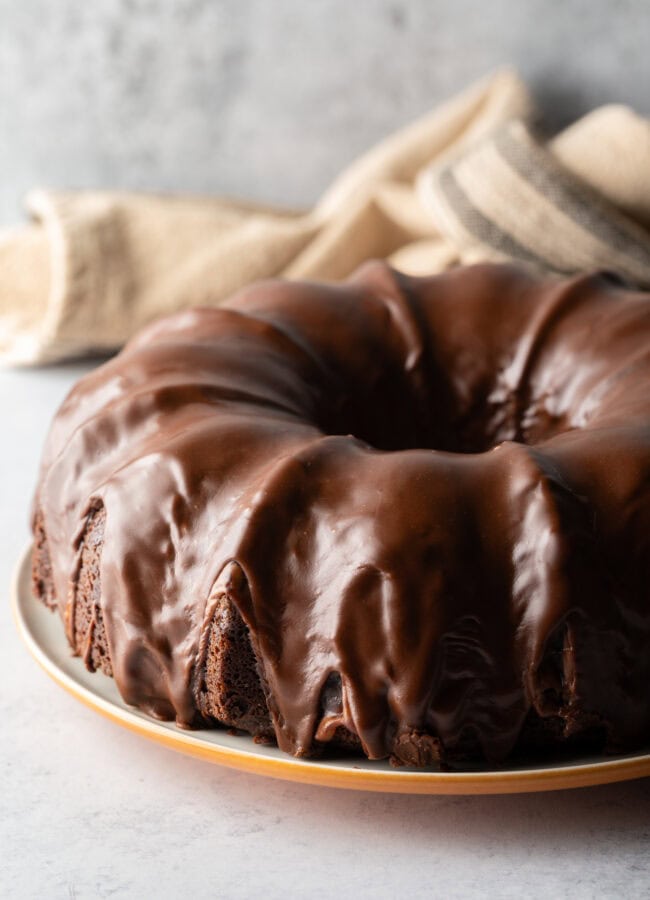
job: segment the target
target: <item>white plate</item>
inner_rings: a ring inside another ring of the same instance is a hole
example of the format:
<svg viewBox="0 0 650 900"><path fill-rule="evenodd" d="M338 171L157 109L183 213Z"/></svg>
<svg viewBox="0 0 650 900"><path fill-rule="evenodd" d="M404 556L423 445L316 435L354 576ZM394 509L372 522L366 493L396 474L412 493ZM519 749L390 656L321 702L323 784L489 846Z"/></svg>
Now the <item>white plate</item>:
<svg viewBox="0 0 650 900"><path fill-rule="evenodd" d="M496 770L475 769L470 771L448 772L392 768L388 763L349 757L330 761L297 760L272 747L255 744L251 737L231 735L218 729L190 731L180 729L175 724L156 721L123 702L112 679L100 673L88 673L80 659L72 656L59 617L48 610L32 596L30 566L31 547L27 547L17 565L12 590L13 611L19 632L31 653L53 679L79 700L120 725L173 749L222 765L288 780L342 788L389 792L431 794L482 794L553 790L614 782L650 775L650 754L646 753L606 758L583 758L548 766L509 767Z"/></svg>

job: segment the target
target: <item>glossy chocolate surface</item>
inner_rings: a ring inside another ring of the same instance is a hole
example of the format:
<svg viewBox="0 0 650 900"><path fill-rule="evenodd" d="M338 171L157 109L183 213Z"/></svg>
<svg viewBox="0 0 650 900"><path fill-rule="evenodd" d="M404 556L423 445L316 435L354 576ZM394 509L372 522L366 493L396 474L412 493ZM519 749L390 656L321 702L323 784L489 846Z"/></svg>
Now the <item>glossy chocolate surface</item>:
<svg viewBox="0 0 650 900"><path fill-rule="evenodd" d="M80 545L89 511L103 503L107 519L101 565L103 613L115 678L125 700L157 716L195 723L193 679L213 585L230 562L237 561L248 585L236 597L270 693L269 703L279 744L290 753L308 754L342 724L359 737L369 757L385 757L405 734L430 734L451 749L471 734L489 760L503 759L514 745L528 713L560 717L568 731L580 716L604 723L613 746L648 740L650 716L650 296L629 291L608 275L546 281L507 266L478 266L424 279L407 278L378 263L366 266L343 286L271 282L253 286L221 308L188 311L148 327L115 358L80 381L60 409L49 434L36 501L45 519L57 597L69 624Z"/></svg>

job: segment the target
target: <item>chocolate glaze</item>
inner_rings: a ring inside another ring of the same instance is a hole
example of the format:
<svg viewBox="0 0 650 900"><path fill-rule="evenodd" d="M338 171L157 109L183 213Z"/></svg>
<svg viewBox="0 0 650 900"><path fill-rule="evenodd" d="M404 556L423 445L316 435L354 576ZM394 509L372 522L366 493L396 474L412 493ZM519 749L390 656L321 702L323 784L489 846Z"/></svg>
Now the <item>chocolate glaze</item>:
<svg viewBox="0 0 650 900"><path fill-rule="evenodd" d="M209 620L209 600L222 573L242 585L234 594L261 670L279 746L297 755L309 754L343 725L359 737L369 758L384 757L419 733L450 751L470 735L490 761L509 754L531 709L541 716L561 716L567 734L577 720L604 723L612 747L640 744L650 735L650 391L650 296L632 292L606 273L567 280L543 280L508 266L477 266L426 279L408 278L374 262L341 286L272 282L252 286L221 308L188 311L149 326L114 359L81 380L61 406L47 441L35 506L44 516L58 604L71 629L75 579L86 522L101 505L107 511L101 567L103 615L115 680L124 699L154 715L191 725L198 719L194 673Z"/></svg>

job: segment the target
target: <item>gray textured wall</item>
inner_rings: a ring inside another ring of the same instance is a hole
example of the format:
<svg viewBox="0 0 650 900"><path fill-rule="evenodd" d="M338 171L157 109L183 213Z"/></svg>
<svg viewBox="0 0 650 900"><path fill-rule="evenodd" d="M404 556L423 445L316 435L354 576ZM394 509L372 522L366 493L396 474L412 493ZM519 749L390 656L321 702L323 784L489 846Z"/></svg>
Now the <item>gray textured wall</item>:
<svg viewBox="0 0 650 900"><path fill-rule="evenodd" d="M529 80L552 127L599 103L620 99L650 113L650 4L645 0L391 0L166 0L0 0L0 222L11 222L19 215L21 197L31 185L123 187L221 192L288 204L311 203L340 167L390 129L408 121L475 78L504 62L515 64Z"/></svg>

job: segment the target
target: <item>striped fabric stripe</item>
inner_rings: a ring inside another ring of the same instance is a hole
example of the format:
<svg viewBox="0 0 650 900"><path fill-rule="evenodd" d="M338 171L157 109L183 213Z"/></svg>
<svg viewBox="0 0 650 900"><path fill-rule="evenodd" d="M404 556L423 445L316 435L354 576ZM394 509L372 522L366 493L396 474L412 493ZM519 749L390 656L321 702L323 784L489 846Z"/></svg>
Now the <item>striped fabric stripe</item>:
<svg viewBox="0 0 650 900"><path fill-rule="evenodd" d="M597 268L612 269L639 286L650 286L650 235L566 170L531 134L522 122L515 120L487 139L441 167L429 169L420 181L420 195L440 231L466 254L478 251L486 258L516 260L561 272L571 272Z"/></svg>
<svg viewBox="0 0 650 900"><path fill-rule="evenodd" d="M471 197L461 187L453 170L449 168L441 172L438 184L441 191L450 210L457 215L467 231L481 242L486 244L505 257L517 258L538 265L545 265L546 261L536 255L516 240L513 236L502 229L472 203Z"/></svg>

